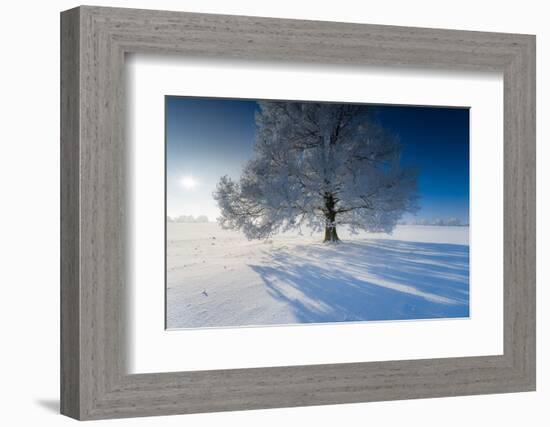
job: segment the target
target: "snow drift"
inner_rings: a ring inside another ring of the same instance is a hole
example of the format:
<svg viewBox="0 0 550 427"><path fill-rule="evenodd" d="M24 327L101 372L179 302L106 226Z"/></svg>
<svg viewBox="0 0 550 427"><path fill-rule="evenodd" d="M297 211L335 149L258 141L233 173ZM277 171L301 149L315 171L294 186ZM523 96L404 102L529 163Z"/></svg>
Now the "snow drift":
<svg viewBox="0 0 550 427"><path fill-rule="evenodd" d="M215 223L167 223L167 328L226 327L283 324L469 317L469 227L398 226L392 235L363 233L355 235L341 234L342 243L330 245L320 243L319 234L284 233L266 241L249 241L239 232L223 230Z"/></svg>

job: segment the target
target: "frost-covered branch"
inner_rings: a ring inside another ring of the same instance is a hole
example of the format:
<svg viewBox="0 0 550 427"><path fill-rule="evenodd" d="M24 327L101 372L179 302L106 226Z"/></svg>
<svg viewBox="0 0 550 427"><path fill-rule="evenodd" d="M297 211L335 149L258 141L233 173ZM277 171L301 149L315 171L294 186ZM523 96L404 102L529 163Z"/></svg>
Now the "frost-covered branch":
<svg viewBox="0 0 550 427"><path fill-rule="evenodd" d="M325 230L325 240L337 241L336 225L347 225L351 230L382 231L390 232L404 213L416 211L416 172L400 166L401 147L397 139L372 120L371 109L366 106L341 104L291 102L261 102L256 118L257 132L253 158L248 163L237 183L226 176L221 178L214 195L222 212L218 222L225 228L242 230L248 238L265 238L277 232L306 225L316 230Z"/></svg>

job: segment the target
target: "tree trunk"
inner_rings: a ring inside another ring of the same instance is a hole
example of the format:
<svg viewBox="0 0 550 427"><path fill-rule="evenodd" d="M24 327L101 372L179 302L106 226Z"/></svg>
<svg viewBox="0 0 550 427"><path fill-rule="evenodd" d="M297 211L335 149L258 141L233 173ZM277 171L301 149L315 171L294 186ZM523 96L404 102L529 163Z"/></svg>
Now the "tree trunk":
<svg viewBox="0 0 550 427"><path fill-rule="evenodd" d="M336 226L326 225L325 230L324 242L330 242L328 243L335 242L339 242L339 238L337 234Z"/></svg>
<svg viewBox="0 0 550 427"><path fill-rule="evenodd" d="M330 242L328 243L336 242L340 242L337 233L335 219L336 219L335 204L334 198L332 194L325 194L325 206L326 210L325 217L325 233L324 242Z"/></svg>

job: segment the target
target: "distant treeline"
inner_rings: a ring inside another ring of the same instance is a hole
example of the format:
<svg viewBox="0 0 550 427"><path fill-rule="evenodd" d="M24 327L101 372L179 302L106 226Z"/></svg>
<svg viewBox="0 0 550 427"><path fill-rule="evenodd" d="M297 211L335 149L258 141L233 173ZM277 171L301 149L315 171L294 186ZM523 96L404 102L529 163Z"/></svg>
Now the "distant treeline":
<svg viewBox="0 0 550 427"><path fill-rule="evenodd" d="M452 217L447 219L436 219L432 220L424 219L416 219L412 221L406 222L408 221L400 221L399 224L402 225L414 225L447 226L468 226L469 224L461 221L457 218Z"/></svg>
<svg viewBox="0 0 550 427"><path fill-rule="evenodd" d="M195 217L192 215L180 215L180 216L173 218L169 216L167 216L167 222L182 223L208 223L209 221L208 217L204 215L202 215Z"/></svg>

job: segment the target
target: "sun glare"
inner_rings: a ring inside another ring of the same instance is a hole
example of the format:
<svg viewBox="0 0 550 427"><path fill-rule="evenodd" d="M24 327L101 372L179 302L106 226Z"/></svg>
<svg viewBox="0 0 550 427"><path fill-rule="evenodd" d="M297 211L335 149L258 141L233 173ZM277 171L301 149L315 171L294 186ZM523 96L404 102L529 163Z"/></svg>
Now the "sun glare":
<svg viewBox="0 0 550 427"><path fill-rule="evenodd" d="M196 179L191 176L185 176L180 180L180 184L186 189L192 189L196 187L198 183Z"/></svg>

